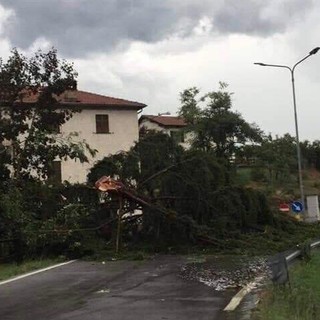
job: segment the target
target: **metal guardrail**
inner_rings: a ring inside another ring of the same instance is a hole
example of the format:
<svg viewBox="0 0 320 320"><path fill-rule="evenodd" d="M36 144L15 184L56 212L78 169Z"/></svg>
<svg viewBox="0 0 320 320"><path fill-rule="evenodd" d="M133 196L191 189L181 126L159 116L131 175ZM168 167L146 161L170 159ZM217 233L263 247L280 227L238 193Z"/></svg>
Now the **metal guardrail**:
<svg viewBox="0 0 320 320"><path fill-rule="evenodd" d="M285 258L287 262L288 263L289 263L300 256L301 254L301 250L296 250L296 251L285 257Z"/></svg>
<svg viewBox="0 0 320 320"><path fill-rule="evenodd" d="M289 263L293 261L293 260L297 258L302 254L302 250L300 249L298 250L297 250L287 256L286 257L286 261ZM312 249L320 245L320 240L316 240L318 241L311 242L309 245L311 249Z"/></svg>
<svg viewBox="0 0 320 320"><path fill-rule="evenodd" d="M289 276L288 265L296 259L301 256L302 257L305 253L305 252L320 246L320 240L317 240L303 246L302 248L289 253L288 252L280 253L274 256L269 259L269 264L271 271L271 278L274 283L279 284L284 284L289 281Z"/></svg>
<svg viewBox="0 0 320 320"><path fill-rule="evenodd" d="M310 244L311 248L312 248L316 247L320 245L320 240L316 241Z"/></svg>

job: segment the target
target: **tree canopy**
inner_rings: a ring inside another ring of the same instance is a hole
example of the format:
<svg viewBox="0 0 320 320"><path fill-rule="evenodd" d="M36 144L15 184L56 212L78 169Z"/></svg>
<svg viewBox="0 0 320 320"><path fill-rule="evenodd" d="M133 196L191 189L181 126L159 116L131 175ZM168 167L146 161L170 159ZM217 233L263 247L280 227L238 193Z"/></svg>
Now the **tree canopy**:
<svg viewBox="0 0 320 320"><path fill-rule="evenodd" d="M239 230L247 228L251 225L272 223L272 217L263 195L256 191L228 185L226 180L227 168L219 162L213 150L207 150L195 149L185 150L176 143L169 135L159 132L148 131L128 152L104 158L94 166L88 176L89 181L93 183L103 175L109 175L115 179L119 178L128 185L128 181L132 182L136 193L151 204L143 208L143 218L141 236L153 243L156 239L159 243L188 243L204 235L209 236L224 235L231 231ZM110 212L114 202L110 201Z"/></svg>
<svg viewBox="0 0 320 320"><path fill-rule="evenodd" d="M52 49L45 53L41 51L36 52L32 57L28 58L14 49L7 61L0 60L0 126L1 130L0 139L0 144L4 145L0 151L1 157L0 166L5 162L10 165L16 178L36 177L47 178L52 170L52 161L69 158L79 160L83 162L88 160L86 153L94 155L95 151L83 140L79 140L76 132L65 136L59 133L59 127L69 120L74 112L81 111L62 107L59 103L59 96L68 90L75 90L77 73L73 68L73 64L58 58L56 49Z"/></svg>
<svg viewBox="0 0 320 320"><path fill-rule="evenodd" d="M207 93L199 98L200 90L195 87L185 90L180 94L181 106L179 110L179 115L185 118L188 124L188 130L192 132L194 136L192 143L193 147L206 151L213 151L218 158L223 158L230 161L239 146L249 142L256 142L261 141L261 130L254 124L250 124L244 120L240 113L232 111L232 93L227 91L227 84L220 82L220 86L218 90Z"/></svg>

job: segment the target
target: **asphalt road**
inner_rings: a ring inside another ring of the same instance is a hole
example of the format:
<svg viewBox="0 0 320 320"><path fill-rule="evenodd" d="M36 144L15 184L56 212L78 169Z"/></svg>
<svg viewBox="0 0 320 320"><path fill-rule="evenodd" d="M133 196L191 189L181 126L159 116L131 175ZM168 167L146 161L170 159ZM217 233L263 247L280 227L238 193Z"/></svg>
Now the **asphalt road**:
<svg viewBox="0 0 320 320"><path fill-rule="evenodd" d="M80 261L0 286L0 320L71 320L75 319L90 320L156 320L165 319L184 320L225 319L222 310L231 298L232 292L218 292L200 282L184 279L179 274L180 267L186 262L186 257L170 256L159 256L152 260L140 262L116 261L103 263Z"/></svg>

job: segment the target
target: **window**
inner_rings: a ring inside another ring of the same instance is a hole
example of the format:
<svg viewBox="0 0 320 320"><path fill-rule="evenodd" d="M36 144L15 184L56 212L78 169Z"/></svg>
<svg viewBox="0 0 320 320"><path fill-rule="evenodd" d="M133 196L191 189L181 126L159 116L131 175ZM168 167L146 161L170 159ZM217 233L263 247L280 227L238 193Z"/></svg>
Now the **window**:
<svg viewBox="0 0 320 320"><path fill-rule="evenodd" d="M109 133L109 119L108 115L103 114L103 115L96 114L96 133Z"/></svg>
<svg viewBox="0 0 320 320"><path fill-rule="evenodd" d="M179 143L183 143L184 141L184 132L180 130L176 131L172 130L170 131L170 135L174 140L175 142Z"/></svg>

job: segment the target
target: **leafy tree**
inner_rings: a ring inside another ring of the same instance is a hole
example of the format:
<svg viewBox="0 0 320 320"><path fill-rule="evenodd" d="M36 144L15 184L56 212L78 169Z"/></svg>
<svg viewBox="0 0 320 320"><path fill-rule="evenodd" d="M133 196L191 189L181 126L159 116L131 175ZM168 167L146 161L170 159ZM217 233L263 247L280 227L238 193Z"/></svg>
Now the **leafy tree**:
<svg viewBox="0 0 320 320"><path fill-rule="evenodd" d="M29 227L32 222L33 218L31 214L25 210L23 198L21 193L19 189L15 186L11 186L8 190L2 190L0 197L0 239L9 239L13 241L13 247L12 254L16 262L21 262L23 258L25 245L27 236L26 231Z"/></svg>
<svg viewBox="0 0 320 320"><path fill-rule="evenodd" d="M186 121L189 125L190 124L194 125L199 117L200 117L201 110L198 105L197 95L198 95L200 91L197 87L193 87L183 91L180 95L181 106L179 112L179 116L183 117Z"/></svg>
<svg viewBox="0 0 320 320"><path fill-rule="evenodd" d="M194 133L193 146L204 151L213 151L219 159L231 160L239 146L243 145L248 142L256 142L261 140L261 131L256 125L250 124L244 120L240 114L231 110L232 106L232 93L226 91L227 84L221 83L218 91L214 91L210 92L198 99L199 89L195 88L188 89L182 92L180 96L182 105L179 111L179 115L184 117L189 125L189 130ZM200 106L204 104L204 108Z"/></svg>
<svg viewBox="0 0 320 320"><path fill-rule="evenodd" d="M57 254L63 252L70 257L77 258L84 254L85 246L85 242L88 237L87 233L81 230L85 227L89 226L92 222L92 216L90 210L82 204L77 203L75 204L69 204L60 209L55 215L42 223L40 229L40 235L32 238L34 247L40 247L44 251L50 254L56 253Z"/></svg>
<svg viewBox="0 0 320 320"><path fill-rule="evenodd" d="M52 190L42 182L52 173L52 164L54 160L76 159L83 162L88 160L87 154L94 155L96 151L91 149L85 140L80 140L76 132L66 135L59 133L57 129L71 118L75 112L81 112L62 106L59 102L63 93L67 91L76 89L75 82L77 74L70 63L58 59L56 50L53 49L46 53L39 51L29 59L14 49L11 55L7 61L0 60L0 203L0 239L11 239L14 253L17 261L21 261L24 254L36 251L37 241L41 227L47 220L54 219L58 208L61 208L61 194Z"/></svg>
<svg viewBox="0 0 320 320"><path fill-rule="evenodd" d="M112 156L105 158L92 169L88 177L93 177L97 170L103 175L111 175L114 171L118 177L127 170L127 158L136 159L140 166L138 173L135 169L129 174L123 175L123 177L134 177L137 185L136 193L146 201L150 202L150 206L144 206L140 237L149 243L160 247L180 243L185 244L205 237L226 236L231 230L240 232L258 224L272 223L272 216L269 210L267 201L259 192L242 188L226 187L226 168L218 162L213 150L206 151L194 149L190 150L185 150L178 146L171 137L162 133L148 132L128 153L122 154L121 158ZM111 199L107 207L112 212L114 203Z"/></svg>
<svg viewBox="0 0 320 320"><path fill-rule="evenodd" d="M10 156L4 146L0 145L0 181L2 181L3 182L8 180L10 176L10 171L7 166L7 165L10 161Z"/></svg>
<svg viewBox="0 0 320 320"><path fill-rule="evenodd" d="M255 150L254 152L257 160L255 164L266 169L268 173L269 181L274 181L283 182L287 180L292 172L295 172L297 164L296 163L296 150L295 139L288 134L286 134L282 137L278 137L274 138L270 135L264 138L260 145L253 146Z"/></svg>
<svg viewBox="0 0 320 320"><path fill-rule="evenodd" d="M87 177L89 183L94 184L97 180L103 176L110 176L119 179L128 185L130 185L133 181L137 181L139 178L139 159L136 153L132 152L121 152L114 155L111 155L102 159L98 161L90 171Z"/></svg>
<svg viewBox="0 0 320 320"><path fill-rule="evenodd" d="M301 148L301 151L304 162L308 167L314 168L318 170L320 170L320 140L316 140L312 142L312 143L308 141L305 141L300 144Z"/></svg>
<svg viewBox="0 0 320 320"><path fill-rule="evenodd" d="M111 155L97 162L88 174L88 182L93 183L103 175L108 175L121 180L127 184L131 184L134 180L138 185L141 183L145 184L145 180L150 178L154 174L160 172L165 169L176 165L180 158L183 151L182 147L177 144L174 139L167 135L160 132L149 131L127 152L123 152L113 155Z"/></svg>
<svg viewBox="0 0 320 320"><path fill-rule="evenodd" d="M31 58L26 57L14 49L12 54L6 62L0 61L0 126L1 130L0 139L0 144L6 143L11 154L10 159L6 161L11 165L15 178L19 179L34 176L47 178L52 170L52 162L57 159L78 159L83 162L88 160L85 152L89 152L93 156L96 151L91 149L85 140L79 141L76 132L65 137L57 133L57 129L71 118L74 112L79 111L61 107L59 103L60 95L67 90L75 90L75 80L77 73L73 70L73 65L64 60L59 60L55 48L46 53L39 51ZM2 148L1 157L5 152Z"/></svg>
<svg viewBox="0 0 320 320"><path fill-rule="evenodd" d="M177 142L171 137L166 134L151 131L146 135L133 147L132 151L137 154L140 160L140 177L138 181L138 186L142 184L150 190L154 190L158 188L158 184L164 175L158 173L166 173L177 166L181 160L181 157L183 153L183 148L177 144ZM150 179L150 177L155 177L158 179ZM154 176L158 174L160 176Z"/></svg>

